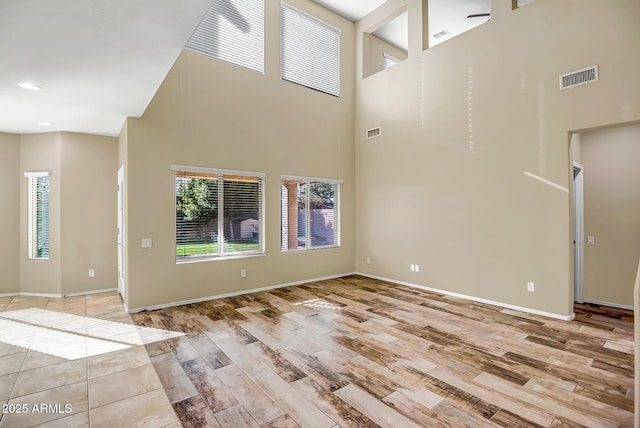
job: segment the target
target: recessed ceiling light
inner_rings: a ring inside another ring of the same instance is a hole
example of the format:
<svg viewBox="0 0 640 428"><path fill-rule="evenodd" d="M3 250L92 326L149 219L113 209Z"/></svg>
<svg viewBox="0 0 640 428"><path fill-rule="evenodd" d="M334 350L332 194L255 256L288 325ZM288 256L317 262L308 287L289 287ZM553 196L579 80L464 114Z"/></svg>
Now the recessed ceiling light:
<svg viewBox="0 0 640 428"><path fill-rule="evenodd" d="M41 88L37 85L32 83L26 82L19 82L18 85L23 88L25 89L37 91Z"/></svg>
<svg viewBox="0 0 640 428"><path fill-rule="evenodd" d="M41 122L39 123L41 126L52 127L53 125L53 124L49 122Z"/></svg>

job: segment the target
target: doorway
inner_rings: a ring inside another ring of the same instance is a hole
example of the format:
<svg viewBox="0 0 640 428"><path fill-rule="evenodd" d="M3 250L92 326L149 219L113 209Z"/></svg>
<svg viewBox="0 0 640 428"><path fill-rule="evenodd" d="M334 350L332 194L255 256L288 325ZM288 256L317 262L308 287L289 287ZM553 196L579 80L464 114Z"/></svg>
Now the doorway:
<svg viewBox="0 0 640 428"><path fill-rule="evenodd" d="M580 303L584 303L583 288L584 249L584 210L583 165L573 161L573 194L574 228L574 301Z"/></svg>
<svg viewBox="0 0 640 428"><path fill-rule="evenodd" d="M125 253L124 224L125 226L124 217L125 200L124 197L124 165L119 168L117 178L117 234L118 256L118 290L124 302L126 302L125 297Z"/></svg>

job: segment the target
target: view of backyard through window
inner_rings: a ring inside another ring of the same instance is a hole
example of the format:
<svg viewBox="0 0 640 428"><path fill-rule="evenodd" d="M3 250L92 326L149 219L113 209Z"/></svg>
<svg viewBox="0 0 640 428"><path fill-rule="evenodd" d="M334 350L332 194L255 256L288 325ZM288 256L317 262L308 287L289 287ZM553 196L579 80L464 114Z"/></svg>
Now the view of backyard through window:
<svg viewBox="0 0 640 428"><path fill-rule="evenodd" d="M294 250L301 249L339 246L336 209L337 183L327 182L284 180L281 186L282 219L281 228L281 244L282 250Z"/></svg>
<svg viewBox="0 0 640 428"><path fill-rule="evenodd" d="M262 179L257 177L177 172L176 177L176 256L178 260L188 258L232 255L242 253L254 253L261 252L260 233L261 229L260 225L262 200Z"/></svg>

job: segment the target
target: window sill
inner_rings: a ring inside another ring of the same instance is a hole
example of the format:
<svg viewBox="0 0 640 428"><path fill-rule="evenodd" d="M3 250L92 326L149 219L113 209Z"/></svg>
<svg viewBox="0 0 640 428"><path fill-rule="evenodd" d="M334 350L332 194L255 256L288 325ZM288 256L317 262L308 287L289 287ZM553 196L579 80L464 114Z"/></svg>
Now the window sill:
<svg viewBox="0 0 640 428"><path fill-rule="evenodd" d="M188 258L180 259L176 259L176 263L177 265L197 263L204 262L221 261L226 260L241 259L258 257L262 257L266 255L264 252L263 253L241 254L231 255L219 257L220 256L212 256L214 257L207 256Z"/></svg>
<svg viewBox="0 0 640 428"><path fill-rule="evenodd" d="M336 249L340 249L340 246L321 246L323 247L303 248L288 250L281 250L282 255L283 254L296 253L301 253L305 252L321 250Z"/></svg>

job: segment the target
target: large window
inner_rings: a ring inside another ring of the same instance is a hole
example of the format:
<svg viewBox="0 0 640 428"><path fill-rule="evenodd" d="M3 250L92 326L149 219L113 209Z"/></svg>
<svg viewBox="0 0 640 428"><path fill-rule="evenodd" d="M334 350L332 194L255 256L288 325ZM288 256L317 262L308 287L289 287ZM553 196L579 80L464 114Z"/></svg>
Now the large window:
<svg viewBox="0 0 640 428"><path fill-rule="evenodd" d="M172 169L176 171L175 187L176 191L176 258L178 262L196 259L264 254L264 227L263 212L264 174L191 167L173 166Z"/></svg>
<svg viewBox="0 0 640 428"><path fill-rule="evenodd" d="M283 176L281 186L281 247L283 251L319 248L336 247L340 246L339 221L339 188L340 180L331 180L301 177Z"/></svg>
<svg viewBox="0 0 640 428"><path fill-rule="evenodd" d="M187 43L186 49L206 55L224 61L264 73L264 0L214 0L205 16Z"/></svg>
<svg viewBox="0 0 640 428"><path fill-rule="evenodd" d="M34 172L32 173L24 173L28 180L28 259L49 260L49 174L46 172Z"/></svg>
<svg viewBox="0 0 640 428"><path fill-rule="evenodd" d="M336 96L340 96L340 30L314 18L282 2L281 9L281 78L310 88Z"/></svg>

